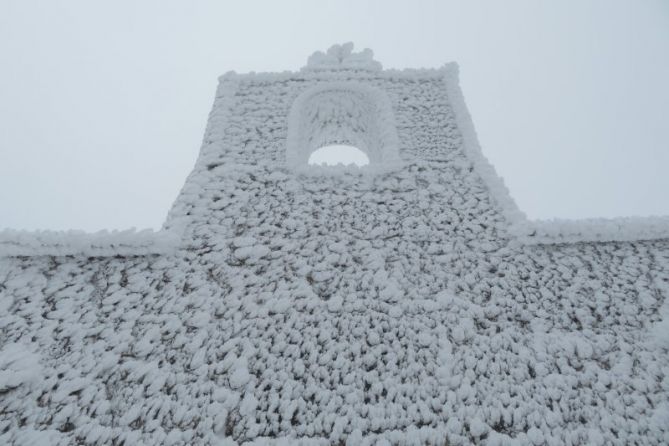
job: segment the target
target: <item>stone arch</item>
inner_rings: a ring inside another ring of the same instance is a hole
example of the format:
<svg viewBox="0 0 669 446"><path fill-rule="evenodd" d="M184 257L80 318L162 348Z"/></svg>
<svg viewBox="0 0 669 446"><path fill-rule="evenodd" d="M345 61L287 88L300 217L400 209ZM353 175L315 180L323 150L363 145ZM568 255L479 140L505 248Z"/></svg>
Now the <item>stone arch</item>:
<svg viewBox="0 0 669 446"><path fill-rule="evenodd" d="M293 104L288 119L288 133L286 157L287 164L292 167L305 166L311 153L321 147L332 144L345 144L357 147L369 157L369 166L381 166L394 164L399 161L399 143L394 118L389 100L385 93L377 89L354 82L336 82L313 87L302 93Z"/></svg>

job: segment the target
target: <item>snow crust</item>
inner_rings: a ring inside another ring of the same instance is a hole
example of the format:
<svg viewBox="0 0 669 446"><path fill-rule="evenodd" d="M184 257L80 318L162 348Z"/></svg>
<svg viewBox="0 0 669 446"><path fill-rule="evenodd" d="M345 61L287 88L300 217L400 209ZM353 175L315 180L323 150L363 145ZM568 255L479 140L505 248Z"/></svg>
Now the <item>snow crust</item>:
<svg viewBox="0 0 669 446"><path fill-rule="evenodd" d="M33 352L29 351L26 346L11 343L4 346L0 352L0 394L14 390L23 386L29 386L39 379L41 373L37 355Z"/></svg>
<svg viewBox="0 0 669 446"><path fill-rule="evenodd" d="M82 255L92 257L123 256L132 256L156 254L164 254L172 252L178 247L179 237L175 234L165 231L155 232L151 230L137 231L133 229L121 231L101 231L94 233L87 233L83 231L22 231L7 229L0 232L0 257L7 256L67 256Z"/></svg>
<svg viewBox="0 0 669 446"><path fill-rule="evenodd" d="M318 51L312 54L308 59L307 65L301 69L305 71L336 70L360 70L379 71L383 68L379 62L374 60L372 49L366 48L359 52L353 52L354 43L350 42L342 44L337 44L330 47L326 52Z"/></svg>
<svg viewBox="0 0 669 446"><path fill-rule="evenodd" d="M499 179L480 152L451 67L440 71L317 70L290 74L225 75L221 79L198 161L169 214L165 229L180 235L186 248L155 256L11 256L0 259L0 432L0 444L215 444L485 445L669 444L669 240L610 240L594 243L518 243L517 225L522 219ZM310 175L289 165L286 152L290 110L302 93L332 82L363 85L385 94L393 114L401 165L369 175L362 169L333 168Z"/></svg>
<svg viewBox="0 0 669 446"><path fill-rule="evenodd" d="M669 239L669 217L621 217L612 219L566 220L559 219L543 221L529 221L517 223L512 231L522 243L533 244L593 242L628 241Z"/></svg>

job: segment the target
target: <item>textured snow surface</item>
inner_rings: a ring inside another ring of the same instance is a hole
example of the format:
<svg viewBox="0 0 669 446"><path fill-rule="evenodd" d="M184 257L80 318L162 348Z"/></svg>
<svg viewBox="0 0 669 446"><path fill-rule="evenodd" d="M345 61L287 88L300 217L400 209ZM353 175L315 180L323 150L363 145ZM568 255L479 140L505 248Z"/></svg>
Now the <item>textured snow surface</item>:
<svg viewBox="0 0 669 446"><path fill-rule="evenodd" d="M87 444L103 444L124 439L129 443L172 444L214 443L225 436L239 442L267 437L322 438L323 445L358 436L361 443L385 439L394 444L452 443L528 444L542 438L548 444L584 444L596 437L615 444L667 442L668 348L656 342L657 327L664 325L669 267L667 243L617 243L556 247L508 247L504 221L491 205L484 188L463 169L417 163L399 172L381 177L295 177L256 167L213 168L210 179L218 185L200 200L201 214L192 214L193 248L173 256L98 260L53 258L5 259L0 266L2 342L39 349L40 377L3 394L0 426L5 443L47 428L61 432L64 445L78 439ZM214 199L222 190L247 192ZM236 255L240 248L253 255Z"/></svg>
<svg viewBox="0 0 669 446"><path fill-rule="evenodd" d="M222 76L198 161L168 217L165 227L181 235L183 242L175 251L160 255L90 258L89 254L0 258L0 444L232 444L467 445L668 444L669 436L669 240L530 245L518 242L502 183L480 169L486 159L474 157L461 128L463 105L452 98L459 90L444 88L444 72L337 70L275 75ZM287 116L297 97L322 82L362 82L386 94L394 115L402 163L389 171L331 167L310 175L286 166Z"/></svg>
<svg viewBox="0 0 669 446"><path fill-rule="evenodd" d="M81 255L94 257L147 255L148 254L162 254L175 251L180 239L176 234L165 231L156 232L149 230L135 231L134 229L121 231L100 231L96 233L88 233L81 231L22 231L7 229L0 232L0 256L64 256Z"/></svg>
<svg viewBox="0 0 669 446"><path fill-rule="evenodd" d="M629 241L663 239L669 239L669 217L622 217L613 219L567 220L529 221L518 224L513 230L521 242L530 244L563 243L572 243L584 241L597 241L601 242L616 241Z"/></svg>
<svg viewBox="0 0 669 446"><path fill-rule="evenodd" d="M387 96L380 90L366 86L358 82L333 82L312 87L300 95L294 102L289 115L288 122L289 127L287 140L286 163L294 168L302 166L312 168L306 164L310 154L320 147L331 144L350 143L362 149L368 156L373 166L392 166L400 162L399 151L399 143L391 105Z"/></svg>
<svg viewBox="0 0 669 446"><path fill-rule="evenodd" d="M483 155L474 127L459 86L458 67L454 62L445 66L444 71L445 84L457 126L462 136L462 148L472 162L475 170L485 184L506 218L512 225L511 232L521 244L551 244L589 242L629 241L669 239L669 216L661 217L627 217L608 219L570 220L558 219L533 221L526 218L510 195L508 190L494 168Z"/></svg>

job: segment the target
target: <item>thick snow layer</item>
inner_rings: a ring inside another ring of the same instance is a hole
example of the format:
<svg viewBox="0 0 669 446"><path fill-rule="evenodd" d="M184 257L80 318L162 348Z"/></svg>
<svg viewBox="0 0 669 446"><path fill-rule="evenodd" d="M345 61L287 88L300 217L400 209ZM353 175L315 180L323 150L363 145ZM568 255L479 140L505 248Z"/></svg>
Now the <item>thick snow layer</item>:
<svg viewBox="0 0 669 446"><path fill-rule="evenodd" d="M522 243L534 244L593 242L630 241L665 239L669 239L669 217L623 217L611 219L572 220L527 221L517 224L512 231Z"/></svg>
<svg viewBox="0 0 669 446"><path fill-rule="evenodd" d="M216 167L190 218L191 249L170 257L5 259L0 268L2 342L33 346L39 351L40 377L6 394L0 403L0 429L7 443L18 440L25 431L58 430L65 445L79 438L85 444L104 444L123 439L133 444L214 444L224 438L245 442L323 444L348 441L352 444L444 444L466 444L479 441L488 444L585 444L591 442L664 444L668 438L665 402L669 399L667 350L655 341L667 299L669 264L667 243L610 243L601 245L512 247L504 234L506 223L492 205L485 188L470 178L469 171L446 164L415 163L397 172L371 178L351 174L334 177L295 176L278 167ZM255 255L235 255L240 248Z"/></svg>
<svg viewBox="0 0 669 446"><path fill-rule="evenodd" d="M4 346L0 351L0 394L9 392L23 386L28 386L40 377L40 369L37 355L29 350L27 346L11 343Z"/></svg>
<svg viewBox="0 0 669 446"><path fill-rule="evenodd" d="M178 245L180 239L176 234L166 231L154 232L150 230L135 231L134 229L122 231L102 231L95 233L88 233L81 231L20 231L8 229L0 232L0 256L69 256L80 255L92 257L123 256L130 256L156 254L166 254L174 251Z"/></svg>
<svg viewBox="0 0 669 446"><path fill-rule="evenodd" d="M0 444L211 444L488 445L669 444L669 349L666 342L669 298L669 240L532 244L518 243L517 226L522 220L499 179L481 155L452 73L432 70L403 72L336 69L272 75L222 76L199 158L164 226L182 237L183 247L158 256L21 256L0 258ZM290 110L301 93L328 82L362 83L386 95L395 121L401 164L384 172L333 168L307 175L285 163Z"/></svg>

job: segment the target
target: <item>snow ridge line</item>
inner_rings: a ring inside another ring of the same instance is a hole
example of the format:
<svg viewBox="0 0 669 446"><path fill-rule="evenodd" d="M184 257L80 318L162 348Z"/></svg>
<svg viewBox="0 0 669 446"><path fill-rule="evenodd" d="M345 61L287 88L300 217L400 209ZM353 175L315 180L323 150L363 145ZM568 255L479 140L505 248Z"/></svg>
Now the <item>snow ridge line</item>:
<svg viewBox="0 0 669 446"><path fill-rule="evenodd" d="M232 71L220 76L216 92L216 96L208 117L205 133L198 156L193 169L186 179L184 184L170 210L162 230L171 230L183 235L189 222L189 215L192 210L192 205L203 192L202 178L207 178L206 174L209 169L222 161L218 158L224 153L225 135L225 123L229 120L239 85L238 75Z"/></svg>
<svg viewBox="0 0 669 446"><path fill-rule="evenodd" d="M494 167L483 154L474 126L471 116L466 105L462 91L459 85L459 68L456 62L450 62L442 68L449 102L455 116L457 126L462 136L462 143L465 153L473 164L476 171L488 188L492 196L500 207L505 218L513 225L527 220L525 215L517 206L503 180L497 173Z"/></svg>
<svg viewBox="0 0 669 446"><path fill-rule="evenodd" d="M448 96L459 129L461 133L464 151L473 164L475 169L489 190L493 198L501 208L503 214L510 224L509 232L514 242L527 245L556 244L587 242L625 242L669 239L669 216L601 218L576 220L562 219L540 220L529 220L518 207L505 184L492 165L483 154L476 133L471 116L464 101L464 97L459 85L459 71L457 63L451 62L442 68Z"/></svg>
<svg viewBox="0 0 669 446"><path fill-rule="evenodd" d="M0 257L41 256L68 256L81 255L91 257L136 256L159 254L168 254L176 250L180 242L180 238L175 233L163 230L155 232L149 229L138 231L134 229L119 231L109 231L105 230L94 233L74 230L64 231L26 231L7 229L0 232Z"/></svg>
<svg viewBox="0 0 669 446"><path fill-rule="evenodd" d="M641 241L669 239L669 216L661 216L657 217L622 217L610 219L600 218L594 219L574 220L560 219L529 221L518 223L512 229L512 233L520 243L532 245L563 243L629 241Z"/></svg>

